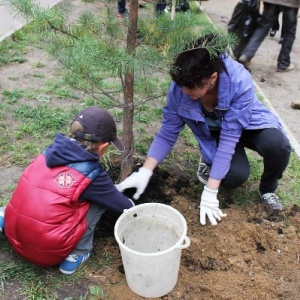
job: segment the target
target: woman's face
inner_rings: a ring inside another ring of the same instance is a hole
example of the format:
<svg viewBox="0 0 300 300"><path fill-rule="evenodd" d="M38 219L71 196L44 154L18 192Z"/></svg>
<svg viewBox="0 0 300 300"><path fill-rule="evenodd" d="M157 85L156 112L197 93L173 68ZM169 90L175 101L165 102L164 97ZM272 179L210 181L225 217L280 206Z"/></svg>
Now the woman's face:
<svg viewBox="0 0 300 300"><path fill-rule="evenodd" d="M212 74L212 75L209 79L205 80L203 80L201 85L200 87L198 86L192 87L194 88L183 87L183 92L188 95L191 99L196 100L203 97L208 93L212 91L216 88L218 76L218 73L216 72Z"/></svg>
<svg viewBox="0 0 300 300"><path fill-rule="evenodd" d="M210 82L205 82L201 87L197 87L197 86L193 88L183 87L183 93L187 94L190 98L194 100L199 100L197 99L201 98L210 90L211 86Z"/></svg>

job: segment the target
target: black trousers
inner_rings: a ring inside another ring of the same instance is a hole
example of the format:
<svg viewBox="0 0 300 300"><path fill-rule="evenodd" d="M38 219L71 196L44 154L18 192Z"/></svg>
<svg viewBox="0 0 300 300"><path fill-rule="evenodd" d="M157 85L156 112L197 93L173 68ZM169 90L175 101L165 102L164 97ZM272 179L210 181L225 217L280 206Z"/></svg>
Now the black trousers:
<svg viewBox="0 0 300 300"><path fill-rule="evenodd" d="M289 141L280 129L272 128L267 128L269 129L255 130L244 130L239 142L236 146L235 152L232 159L230 168L227 174L221 183L221 186L235 188L239 186L248 179L250 172L250 165L244 148L248 148L260 154L263 158L263 171L260 182L259 189L262 193L274 192L278 185L278 181L282 176L288 164L291 151L291 147Z"/></svg>
<svg viewBox="0 0 300 300"><path fill-rule="evenodd" d="M261 17L258 22L258 27L253 34L250 39L242 53L244 55L249 59L253 58L260 45L265 38L268 34L273 25L278 19L278 8L282 13L282 18L284 26L284 37L279 55L277 61L277 68L284 69L290 65L290 55L294 42L296 36L298 8L289 7L282 5L277 5L269 3L264 2L264 6L263 13Z"/></svg>
<svg viewBox="0 0 300 300"><path fill-rule="evenodd" d="M123 13L121 14L125 13L126 9L126 0L118 0L118 13Z"/></svg>

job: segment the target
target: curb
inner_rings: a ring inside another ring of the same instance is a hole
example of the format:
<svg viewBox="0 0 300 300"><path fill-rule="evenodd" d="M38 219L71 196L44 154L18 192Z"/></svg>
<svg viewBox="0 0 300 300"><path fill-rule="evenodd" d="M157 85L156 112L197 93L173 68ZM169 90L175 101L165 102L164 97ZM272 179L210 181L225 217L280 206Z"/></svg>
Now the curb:
<svg viewBox="0 0 300 300"><path fill-rule="evenodd" d="M0 42L1 42L5 39L12 35L15 32L19 30L24 26L27 24L28 24L32 21L25 22L27 21L22 21L24 22L21 22L11 30L7 32L1 36L0 37ZM45 8L50 9L59 3L63 1L64 0L56 0L50 3L52 4L49 5L41 5L41 3L38 4Z"/></svg>
<svg viewBox="0 0 300 300"><path fill-rule="evenodd" d="M25 22L23 23L22 23L17 26L13 29L9 31L5 34L0 37L0 42L1 42L10 36L15 32L19 30L29 22Z"/></svg>

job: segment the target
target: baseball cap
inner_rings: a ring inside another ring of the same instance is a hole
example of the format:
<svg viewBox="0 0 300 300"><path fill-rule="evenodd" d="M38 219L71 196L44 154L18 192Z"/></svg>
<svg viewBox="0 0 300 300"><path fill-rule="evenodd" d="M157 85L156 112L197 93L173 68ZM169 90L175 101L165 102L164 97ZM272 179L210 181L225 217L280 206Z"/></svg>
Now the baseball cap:
<svg viewBox="0 0 300 300"><path fill-rule="evenodd" d="M121 141L117 136L117 130L115 122L112 117L110 113L104 109L96 106L92 106L84 109L77 114L73 121L73 122L77 121L81 124L83 128L83 132L77 131L73 133L76 137L95 142L109 142L117 149L121 152L125 150L124 144Z"/></svg>

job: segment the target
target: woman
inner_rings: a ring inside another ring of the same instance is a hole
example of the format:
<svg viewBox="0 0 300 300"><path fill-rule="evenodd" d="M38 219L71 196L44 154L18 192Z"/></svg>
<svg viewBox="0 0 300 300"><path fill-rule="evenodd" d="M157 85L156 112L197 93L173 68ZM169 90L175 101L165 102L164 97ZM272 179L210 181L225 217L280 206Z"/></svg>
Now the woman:
<svg viewBox="0 0 300 300"><path fill-rule="evenodd" d="M226 215L220 210L217 195L220 186L236 188L248 179L250 168L245 151L246 147L259 153L263 157L264 167L258 190L262 203L273 213L278 213L282 208L278 197L275 193L278 183L288 163L291 150L289 142L283 131L282 126L276 116L259 101L255 93L251 75L242 65L231 58L226 52L222 53L211 50L219 48L215 44L216 38L211 34L203 37L176 57L170 71L173 81L169 89L167 103L163 110L163 118L161 127L150 147L146 160L138 172L132 174L116 187L121 191L134 186L137 190L133 198L137 199L144 191L155 168L167 155L175 143L181 130L186 125L190 127L198 143L202 158L198 172L198 177L205 185L201 196L200 209L200 224L205 225L207 216L212 225L216 225L219 220ZM215 55L209 55L214 51Z"/></svg>

